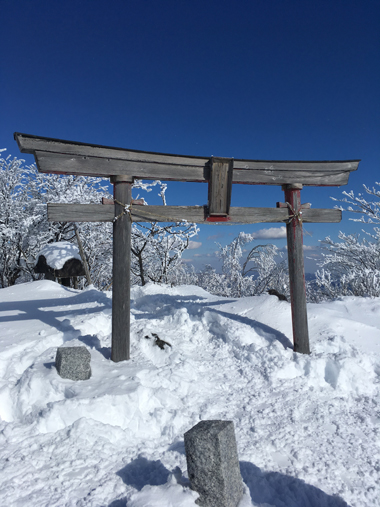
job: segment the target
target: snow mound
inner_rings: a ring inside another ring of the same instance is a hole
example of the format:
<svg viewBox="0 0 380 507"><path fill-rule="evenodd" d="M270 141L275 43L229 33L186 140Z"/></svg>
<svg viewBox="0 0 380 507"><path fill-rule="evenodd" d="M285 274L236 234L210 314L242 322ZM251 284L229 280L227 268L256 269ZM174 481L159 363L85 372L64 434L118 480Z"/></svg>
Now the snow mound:
<svg viewBox="0 0 380 507"><path fill-rule="evenodd" d="M71 243L66 241L61 242L49 243L40 251L37 257L44 256L46 260L47 265L56 270L62 269L66 262L71 259L76 259L81 260L81 259L78 247Z"/></svg>

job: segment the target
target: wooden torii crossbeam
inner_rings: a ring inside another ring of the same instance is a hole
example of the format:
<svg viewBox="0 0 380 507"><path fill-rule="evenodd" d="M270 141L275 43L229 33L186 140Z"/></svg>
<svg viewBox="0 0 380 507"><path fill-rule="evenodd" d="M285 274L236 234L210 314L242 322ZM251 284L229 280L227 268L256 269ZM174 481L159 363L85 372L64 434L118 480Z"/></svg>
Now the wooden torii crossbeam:
<svg viewBox="0 0 380 507"><path fill-rule="evenodd" d="M341 222L341 211L336 209L313 209L301 204L300 193L303 186L339 186L348 184L349 173L357 169L360 160L332 161L270 161L196 157L128 150L15 133L14 136L21 152L34 154L39 172L47 173L109 177L114 187L114 202L109 204L48 204L48 220L66 222L90 221L94 222L113 221L113 287L112 310L112 346L111 359L115 362L130 359L130 268L131 222L179 222L183 220L203 224L219 222L231 223L286 223L294 350L303 353L310 353L307 317L303 251L303 239L302 224L314 222ZM131 188L134 178L139 179L196 182L207 182L209 186L207 206L137 206L132 204ZM230 207L232 183L240 184L281 185L285 193L285 204L277 203L277 208Z"/></svg>

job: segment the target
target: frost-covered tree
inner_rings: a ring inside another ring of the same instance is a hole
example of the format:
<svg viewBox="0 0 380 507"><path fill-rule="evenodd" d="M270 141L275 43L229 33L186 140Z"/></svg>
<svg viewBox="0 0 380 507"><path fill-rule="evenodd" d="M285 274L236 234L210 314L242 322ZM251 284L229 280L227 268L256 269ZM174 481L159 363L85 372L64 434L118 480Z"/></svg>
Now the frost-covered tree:
<svg viewBox="0 0 380 507"><path fill-rule="evenodd" d="M322 248L328 252L322 254L323 258L318 264L322 269L318 270L316 274L316 283L319 288L320 296L323 298L334 299L341 296L353 295L356 296L380 296L380 234L378 229L374 234L367 234L367 238L360 239L357 235L347 235L341 232L339 234L340 242L333 242L329 236L322 241Z"/></svg>
<svg viewBox="0 0 380 507"><path fill-rule="evenodd" d="M77 242L73 223L47 222L47 203L99 203L102 196L110 198L111 196L108 190L107 181L101 178L67 175L48 175L39 173L33 164L27 183L29 202L29 213L33 218L29 232L30 260L30 272L33 277L33 267L41 247L50 242L65 241ZM76 224L77 231L83 243L84 250L94 283L100 280L98 274L110 261L110 250L108 246L112 237L112 225L105 223L88 223L84 222Z"/></svg>
<svg viewBox="0 0 380 507"><path fill-rule="evenodd" d="M211 293L231 297L243 297L260 294L269 289L274 289L282 293L288 293L288 278L286 266L284 262L277 263L275 259L281 256L277 247L273 245L255 245L245 256L244 246L254 241L254 235L241 232L231 243L225 246L219 245L218 257L222 260L222 274L217 273L212 267L208 266L198 275L198 284Z"/></svg>
<svg viewBox="0 0 380 507"><path fill-rule="evenodd" d="M190 238L196 235L199 230L195 224L190 224L185 221L162 225L156 222L148 224L133 223L132 227L131 268L131 280L132 284L144 285L149 282L158 284L163 283L175 285L189 279L189 275L181 261L183 251L188 248ZM159 190L158 194L161 198L164 206L166 205L166 195L167 185L158 180L150 183L135 180L133 188L149 192L158 185Z"/></svg>
<svg viewBox="0 0 380 507"><path fill-rule="evenodd" d="M370 188L365 185L362 185L367 195L375 197L375 199L367 200L361 192L356 196L353 191L347 192L346 190L342 193L345 197L341 199L332 198L334 201L341 202L348 204L347 211L363 215L359 218L351 218L350 220L358 222L374 224L380 223L380 191L374 187ZM375 185L380 186L380 182L376 182ZM338 206L342 209L344 207Z"/></svg>
<svg viewBox="0 0 380 507"><path fill-rule="evenodd" d="M25 263L28 255L27 240L27 236L30 224L30 217L28 207L25 183L26 184L28 168L23 172L21 168L24 161L9 156L5 158L0 157L0 287L7 287L12 285L23 275Z"/></svg>
<svg viewBox="0 0 380 507"><path fill-rule="evenodd" d="M380 296L380 231L379 227L374 227L372 233L363 230L365 236L362 240L358 235L339 233L340 242L333 242L330 237L325 238L321 243L326 253L322 254L323 258L318 264L321 269L316 272L316 284L319 289L315 297L332 299L342 296L350 295L359 296ZM347 204L346 210L362 216L349 219L354 221L369 224L380 224L380 190L363 185L366 193L374 198L367 200L362 193L355 195L353 191L343 192L344 198L333 200Z"/></svg>
<svg viewBox="0 0 380 507"><path fill-rule="evenodd" d="M48 175L39 173L34 165L24 167L22 159L0 158L0 240L1 244L0 271L0 286L5 287L18 282L38 278L33 269L39 252L48 243L60 241L76 242L75 223L47 222L47 203L99 203L102 197L111 198L108 188L108 181L101 178L74 176ZM163 226L152 224L132 224L132 283L145 283L149 281L157 283L175 283L186 278L187 274L181 264L181 254L188 245L189 238L198 233L195 224L167 224ZM82 240L84 252L90 269L92 282L102 290L112 286L112 223L76 223L77 233ZM157 184L164 206L166 185L160 182L147 183L137 180L132 188L150 192Z"/></svg>
<svg viewBox="0 0 380 507"><path fill-rule="evenodd" d="M183 266L181 262L181 257L184 250L188 247L190 238L197 233L197 227L193 224L187 224L183 225L180 223L162 226L157 223L153 223L144 230L144 225L133 225L132 230L132 245L131 250L132 254L131 269L133 276L132 283L144 285L148 282L159 283L168 283L175 284L179 274L178 271L183 271Z"/></svg>
<svg viewBox="0 0 380 507"><path fill-rule="evenodd" d="M227 282L224 274L217 273L216 269L209 264L207 264L201 271L196 274L196 280L193 284L200 286L208 292L215 295L220 296L227 296L228 292Z"/></svg>

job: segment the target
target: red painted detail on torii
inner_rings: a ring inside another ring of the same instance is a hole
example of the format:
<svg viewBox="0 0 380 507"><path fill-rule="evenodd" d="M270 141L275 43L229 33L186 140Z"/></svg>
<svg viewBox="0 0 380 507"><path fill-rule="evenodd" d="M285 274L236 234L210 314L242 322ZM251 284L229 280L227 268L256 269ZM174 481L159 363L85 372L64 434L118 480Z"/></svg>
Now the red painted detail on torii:
<svg viewBox="0 0 380 507"><path fill-rule="evenodd" d="M207 216L205 219L206 222L227 222L231 221L231 220L230 216L219 216L213 215L215 216Z"/></svg>

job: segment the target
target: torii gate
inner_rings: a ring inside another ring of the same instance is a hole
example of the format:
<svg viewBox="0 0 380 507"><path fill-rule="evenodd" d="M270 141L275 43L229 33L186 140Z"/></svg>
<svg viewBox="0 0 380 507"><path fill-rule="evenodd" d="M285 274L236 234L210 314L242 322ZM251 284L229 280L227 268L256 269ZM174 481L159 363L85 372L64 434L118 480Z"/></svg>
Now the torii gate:
<svg viewBox="0 0 380 507"><path fill-rule="evenodd" d="M286 223L294 350L301 353L310 354L307 317L304 268L302 223L337 223L341 221L341 209L310 209L310 205L301 205L300 190L305 186L338 186L347 184L350 172L357 170L360 160L334 161L268 161L231 159L227 158L183 156L122 149L15 133L14 137L22 153L33 153L39 172L47 173L109 177L114 187L114 202L102 204L48 204L48 220L66 222L97 221L113 221L113 283L112 314L112 346L111 359L116 362L130 359L130 268L131 222L167 222L184 220L201 224L220 222L231 223ZM143 179L194 182L208 182L208 206L132 206L131 189L134 178ZM277 203L277 208L230 207L232 183L245 184L281 185L285 193L285 203Z"/></svg>

